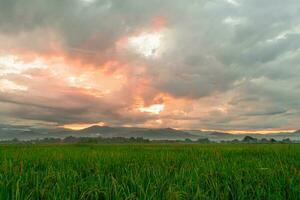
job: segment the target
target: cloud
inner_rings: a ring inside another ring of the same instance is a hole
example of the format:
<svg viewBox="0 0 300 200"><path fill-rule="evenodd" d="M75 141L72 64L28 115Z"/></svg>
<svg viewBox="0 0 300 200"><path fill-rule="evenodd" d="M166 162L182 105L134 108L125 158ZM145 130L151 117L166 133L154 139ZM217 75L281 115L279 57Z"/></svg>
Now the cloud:
<svg viewBox="0 0 300 200"><path fill-rule="evenodd" d="M111 125L166 126L182 128L229 129L298 128L300 106L297 98L300 91L299 77L300 39L299 22L300 16L300 6L297 0L288 0L284 2L277 0L220 0L163 1L129 0L125 2L120 0L53 0L27 1L15 0L7 1L1 0L0 8L0 118L7 121L39 121L61 125L79 123L95 123L104 122ZM164 110L157 115L141 112L140 108L149 108L154 105L164 105Z"/></svg>

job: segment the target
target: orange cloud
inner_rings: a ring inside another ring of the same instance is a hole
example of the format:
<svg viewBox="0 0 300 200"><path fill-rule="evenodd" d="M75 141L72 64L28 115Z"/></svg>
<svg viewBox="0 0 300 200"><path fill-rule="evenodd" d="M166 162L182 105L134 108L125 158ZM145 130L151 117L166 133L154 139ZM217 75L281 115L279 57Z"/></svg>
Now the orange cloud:
<svg viewBox="0 0 300 200"><path fill-rule="evenodd" d="M167 21L166 17L162 16L156 16L152 18L151 21L152 26L156 29L161 29L166 27L167 25Z"/></svg>

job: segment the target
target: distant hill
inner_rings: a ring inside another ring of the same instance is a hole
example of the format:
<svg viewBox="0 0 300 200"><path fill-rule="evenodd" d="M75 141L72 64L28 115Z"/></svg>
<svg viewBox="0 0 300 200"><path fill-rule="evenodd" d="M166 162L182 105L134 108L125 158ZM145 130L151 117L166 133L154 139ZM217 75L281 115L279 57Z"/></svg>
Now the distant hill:
<svg viewBox="0 0 300 200"><path fill-rule="evenodd" d="M158 139L162 140L163 139L187 139L185 138L194 139L198 139L199 137L195 135L178 130L177 130L170 128L159 129L137 128L119 127L97 126L93 126L79 131L78 132L82 134L87 134L96 136L109 137L123 137L127 138L132 137L141 137L149 139L154 139L154 140Z"/></svg>
<svg viewBox="0 0 300 200"><path fill-rule="evenodd" d="M78 132L85 133L93 133L104 132L104 133L113 131L114 130L116 129L108 126L99 126L95 125L97 126L92 126L78 131Z"/></svg>
<svg viewBox="0 0 300 200"><path fill-rule="evenodd" d="M22 140L40 139L47 138L64 138L69 136L80 137L99 137L99 136L107 138L118 137L130 138L133 137L142 137L146 139L157 140L183 140L187 138L195 140L201 137L183 131L177 130L170 128L157 129L139 128L131 127L133 128L123 127L95 126L92 126L78 131L74 130L59 128L39 128L27 126L18 126L4 125L0 125L0 140L7 140L16 138Z"/></svg>
<svg viewBox="0 0 300 200"><path fill-rule="evenodd" d="M203 138L219 137L229 137L233 136L232 134L223 132L212 131L208 131L194 130L188 130L185 132L187 132L191 134L199 136Z"/></svg>
<svg viewBox="0 0 300 200"><path fill-rule="evenodd" d="M186 131L186 132L199 136L203 138L207 138L211 140L212 141L227 141L236 139L238 140L242 140L244 137L249 136L250 136L257 139L264 139L262 138L271 139L273 138L279 140L290 138L289 139L296 141L300 141L300 130L296 131L293 133L285 132L281 132L269 134L254 134L248 133L238 134L234 134L223 132L211 131L191 130Z"/></svg>
<svg viewBox="0 0 300 200"><path fill-rule="evenodd" d="M273 138L278 140L287 139L295 140L300 141L300 130L296 131L293 133L285 133L263 134L233 134L222 132L211 131L191 130L178 130L170 128L163 128L157 129L149 128L127 127L94 126L89 127L85 129L79 130L73 130L61 128L53 127L43 127L21 126L10 125L0 124L0 140L10 140L16 138L22 140L27 140L49 138L64 138L69 136L80 137L102 137L104 138L121 137L127 138L136 137L134 138L141 137L145 139L156 140L181 140L190 139L194 140L207 138L212 141L227 141L235 139L239 140L243 139L247 135L258 139L262 139L264 138L269 139Z"/></svg>
<svg viewBox="0 0 300 200"><path fill-rule="evenodd" d="M223 132L219 132L213 131L215 132L210 132L210 135L215 136L219 136L223 137L226 136L232 136L232 134Z"/></svg>

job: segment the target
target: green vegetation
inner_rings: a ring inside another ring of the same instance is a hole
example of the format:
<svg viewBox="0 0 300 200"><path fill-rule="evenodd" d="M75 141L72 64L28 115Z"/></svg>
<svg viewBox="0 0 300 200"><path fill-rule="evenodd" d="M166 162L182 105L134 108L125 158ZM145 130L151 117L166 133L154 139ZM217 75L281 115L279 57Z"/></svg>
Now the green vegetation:
<svg viewBox="0 0 300 200"><path fill-rule="evenodd" d="M300 145L296 144L169 144L140 144L130 145L126 144L112 145L83 145L76 144L72 145L0 145L0 199L132 199L273 199L300 199Z"/></svg>
<svg viewBox="0 0 300 200"><path fill-rule="evenodd" d="M0 144L150 144L148 143L157 144L181 144L186 143L190 144L192 143L196 144L219 143L231 143L235 144L239 143L248 144L255 144L253 143L261 144L276 143L280 144L284 144L299 143L299 141L293 141L288 138L281 140L275 140L274 138L266 139L267 138L258 139L250 136L246 136L241 140L236 139L223 141L224 140L216 141L211 141L207 138L201 138L194 140L187 138L184 140L166 140L168 139L162 140L151 140L140 137L132 137L128 138L122 137L114 137L110 138L98 137L76 137L71 136L64 138L46 138L40 139L24 140L20 140L16 138L11 140L4 140L0 141Z"/></svg>

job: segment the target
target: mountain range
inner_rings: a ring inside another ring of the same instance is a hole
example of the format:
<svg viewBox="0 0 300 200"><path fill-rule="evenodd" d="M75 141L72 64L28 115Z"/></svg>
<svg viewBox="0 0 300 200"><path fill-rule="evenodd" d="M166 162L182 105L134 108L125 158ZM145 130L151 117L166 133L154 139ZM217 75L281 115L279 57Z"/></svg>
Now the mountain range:
<svg viewBox="0 0 300 200"><path fill-rule="evenodd" d="M213 141L229 140L238 139L243 139L245 136L250 135L253 137L260 139L265 138L269 139L272 138L279 140L289 138L292 140L300 140L300 130L296 131L292 133L288 133L258 134L233 134L222 132L209 131L193 130L178 130L170 128L162 128L158 129L148 128L126 127L95 126L93 126L80 130L74 130L62 128L52 127L45 127L23 126L0 124L0 140L10 140L16 138L22 140L40 139L47 138L64 138L69 136L80 137L105 137L103 138L122 137L126 138L135 137L142 137L146 139L155 140L180 140L189 139L194 140L207 138Z"/></svg>

